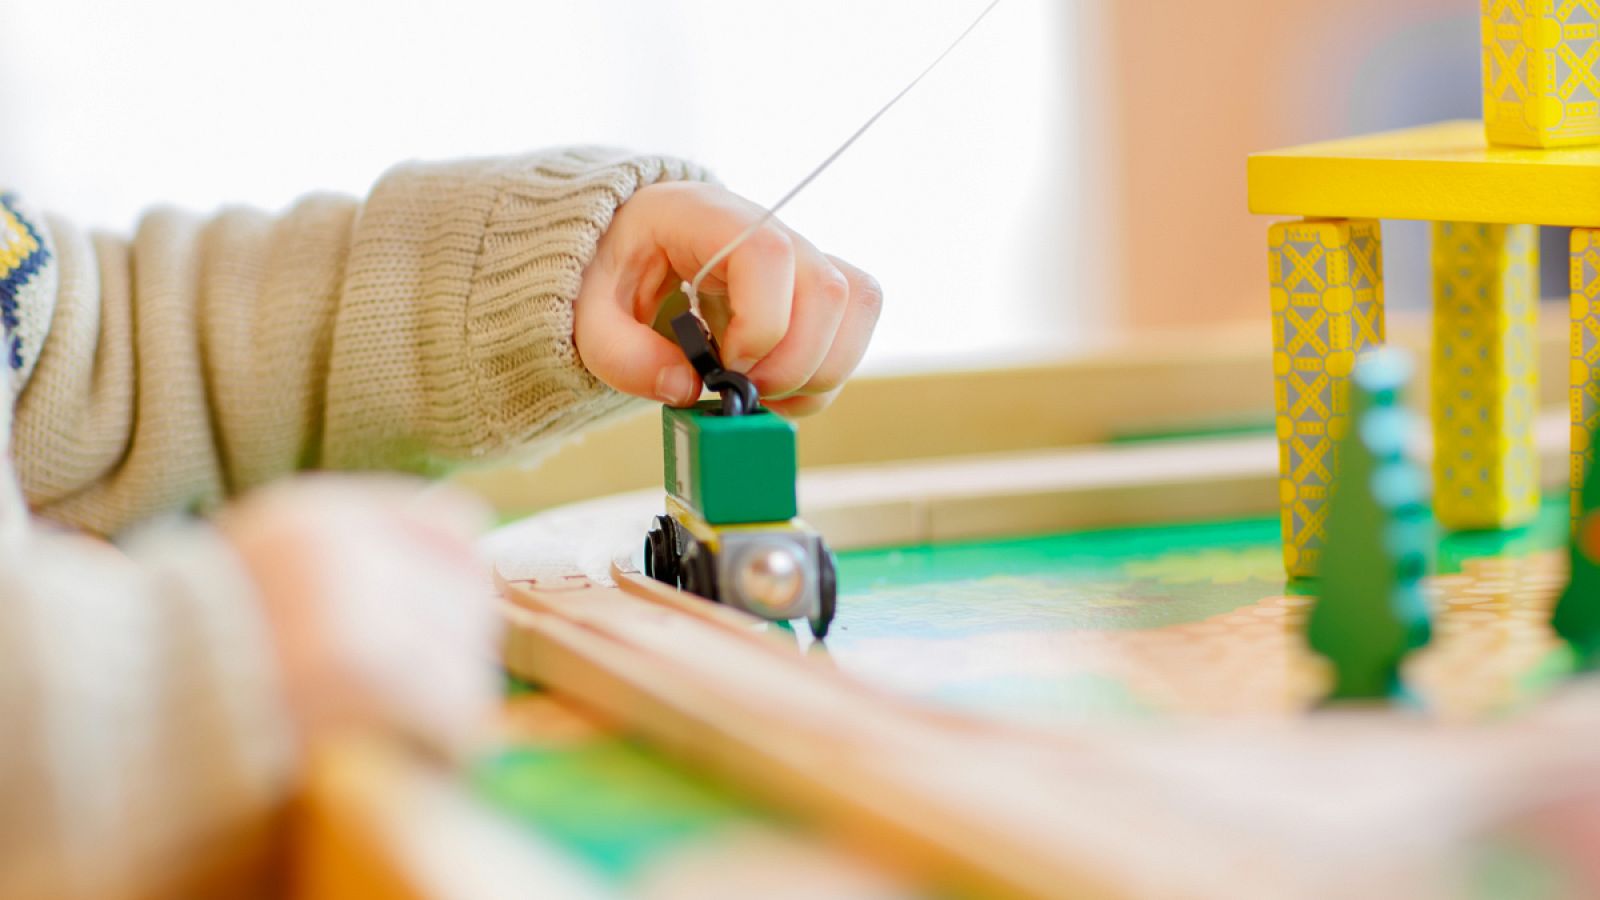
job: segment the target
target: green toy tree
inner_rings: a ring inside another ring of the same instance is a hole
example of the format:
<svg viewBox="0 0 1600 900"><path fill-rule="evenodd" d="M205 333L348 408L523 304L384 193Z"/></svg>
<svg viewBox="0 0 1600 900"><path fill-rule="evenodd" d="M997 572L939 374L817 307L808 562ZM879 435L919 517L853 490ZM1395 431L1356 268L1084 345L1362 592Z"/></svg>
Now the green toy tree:
<svg viewBox="0 0 1600 900"><path fill-rule="evenodd" d="M1569 584L1556 605L1551 623L1557 634L1572 645L1580 668L1589 669L1600 667L1600 473L1600 466L1590 464L1583 484L1578 513L1574 521L1570 546L1571 572Z"/></svg>
<svg viewBox="0 0 1600 900"><path fill-rule="evenodd" d="M1398 688L1399 663L1405 654L1427 643L1431 630L1419 583L1426 570L1429 513L1424 473L1405 456L1406 443L1414 429L1414 419L1401 400L1412 370L1408 360L1400 351L1381 349L1364 355L1357 363L1348 385L1347 431L1338 440L1338 475L1330 502L1327 533L1308 630L1309 644L1331 662L1335 676L1329 700L1386 698Z"/></svg>

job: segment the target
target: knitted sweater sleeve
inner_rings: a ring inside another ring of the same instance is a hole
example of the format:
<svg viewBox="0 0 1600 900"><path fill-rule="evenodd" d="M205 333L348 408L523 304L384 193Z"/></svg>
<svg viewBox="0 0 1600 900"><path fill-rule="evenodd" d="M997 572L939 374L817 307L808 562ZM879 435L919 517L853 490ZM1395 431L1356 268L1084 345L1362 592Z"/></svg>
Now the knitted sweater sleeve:
<svg viewBox="0 0 1600 900"><path fill-rule="evenodd" d="M104 535L167 510L214 506L229 494L303 467L387 467L429 472L526 448L621 407L625 402L581 368L571 341L571 307L584 268L615 209L643 184L703 176L683 163L596 150L562 150L522 158L400 167L383 178L366 201L317 195L276 218L236 209L203 221L168 209L148 213L131 239L82 231L64 220L42 218L0 192L0 720L0 897L231 895L237 874L257 865L271 817L288 790L294 763L267 631L251 584L224 542L199 525L137 542L126 551L45 530L31 514Z"/></svg>
<svg viewBox="0 0 1600 900"><path fill-rule="evenodd" d="M281 703L272 645L251 585L223 542L201 525L144 533L126 553L103 542L37 527L30 521L8 453L16 388L37 369L63 279L56 243L37 217L12 195L0 194L0 419L0 723L0 898L62 898L234 894L268 859L270 826L288 794L295 759L290 731ZM68 265L64 276L70 291L82 272Z"/></svg>
<svg viewBox="0 0 1600 900"><path fill-rule="evenodd" d="M279 218L237 208L203 221L169 209L146 214L131 240L83 232L54 218L38 228L60 267L46 324L21 329L24 384L14 412L13 460L29 505L43 518L106 534L165 510L211 508L228 495L303 468L388 468L429 474L536 448L628 403L581 367L572 340L572 309L583 271L616 208L643 185L706 176L685 162L594 148L567 148L519 157L401 165L385 175L365 200L309 196Z"/></svg>

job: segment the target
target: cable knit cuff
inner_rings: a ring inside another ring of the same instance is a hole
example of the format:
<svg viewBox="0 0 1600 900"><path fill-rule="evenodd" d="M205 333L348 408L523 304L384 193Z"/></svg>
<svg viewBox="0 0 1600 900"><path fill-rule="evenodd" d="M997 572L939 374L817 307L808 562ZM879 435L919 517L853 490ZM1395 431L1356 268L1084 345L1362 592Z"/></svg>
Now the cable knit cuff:
<svg viewBox="0 0 1600 900"><path fill-rule="evenodd" d="M540 439L561 435L623 406L627 401L583 369L572 340L572 308L584 270L616 209L641 187L658 182L707 179L705 171L681 161L595 148L573 148L516 158L400 166L381 179L358 218L335 330L330 374L323 465L341 468L398 468L435 474L456 464L506 455Z"/></svg>

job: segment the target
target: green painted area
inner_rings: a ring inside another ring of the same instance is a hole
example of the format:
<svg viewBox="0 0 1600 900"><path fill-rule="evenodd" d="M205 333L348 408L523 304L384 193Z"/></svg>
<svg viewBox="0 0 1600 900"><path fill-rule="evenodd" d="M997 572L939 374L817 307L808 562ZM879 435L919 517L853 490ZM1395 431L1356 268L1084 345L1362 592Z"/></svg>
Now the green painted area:
<svg viewBox="0 0 1600 900"><path fill-rule="evenodd" d="M1196 421L1188 423L1177 423L1159 428L1122 430L1110 435L1106 442L1112 444L1128 444L1174 442L1208 438L1229 437L1268 436L1275 434L1275 421L1271 416L1263 417L1242 417L1237 419Z"/></svg>
<svg viewBox="0 0 1600 900"><path fill-rule="evenodd" d="M1469 531L1439 536L1434 571L1446 574L1459 572L1467 559L1490 557L1515 557L1560 547L1566 542L1569 529L1569 505L1567 497L1553 495L1545 499L1534 522L1524 527L1506 530Z"/></svg>
<svg viewBox="0 0 1600 900"><path fill-rule="evenodd" d="M1270 519L1245 520L1100 530L1003 540L846 552L838 555L841 595L837 638L830 638L830 647L867 636L919 636L952 638L995 631L1058 629L1130 630L1197 621L1285 591L1277 521Z"/></svg>
<svg viewBox="0 0 1600 900"><path fill-rule="evenodd" d="M507 697L515 697L527 694L537 693L541 690L537 686L506 671L504 675L506 686L505 692Z"/></svg>
<svg viewBox="0 0 1600 900"><path fill-rule="evenodd" d="M1276 520L1248 520L1101 530L1023 538L843 553L839 558L842 593L839 616L826 644L829 655L845 671L935 704L992 717L1047 724L1146 717L1159 713L1119 678L1097 669L1118 652L1116 642L1141 630L1197 622L1286 592Z"/></svg>
<svg viewBox="0 0 1600 900"><path fill-rule="evenodd" d="M1108 529L1017 538L844 552L839 555L841 594L838 618L827 642L827 652L842 669L926 701L982 714L1049 724L1159 714L1126 686L1094 671L1096 653L1117 653L1101 645L1140 630L1198 622L1277 596L1313 596L1318 580L1284 581L1278 519L1260 518ZM1513 532L1446 534L1429 524L1427 543L1441 572L1458 572L1466 559L1531 553L1563 547L1567 532L1567 498L1548 497L1535 524ZM1535 680L1559 678L1568 666L1554 659Z"/></svg>
<svg viewBox="0 0 1600 900"><path fill-rule="evenodd" d="M796 441L794 425L765 409L749 415L728 417L712 414L721 401L706 400L689 409L663 408L664 485L667 491L712 524L732 524L791 520L796 514Z"/></svg>
<svg viewBox="0 0 1600 900"><path fill-rule="evenodd" d="M1279 523L1276 517L1096 530L1008 539L850 551L838 554L841 591L839 630L859 634L953 636L983 631L1043 626L1116 629L1151 628L1199 620L1277 594L1306 595L1315 591L1316 580L1285 581L1282 568ZM1515 531L1444 534L1434 526L1430 540L1437 547L1434 571L1455 574L1467 559L1555 550L1565 545L1568 528L1568 498L1553 495L1545 500L1535 524Z"/></svg>
<svg viewBox="0 0 1600 900"><path fill-rule="evenodd" d="M761 817L751 806L707 781L679 769L647 750L620 739L604 738L558 748L512 747L474 764L469 776L475 791L492 807L531 828L612 880L625 883L639 875L652 861L716 837L720 831Z"/></svg>
<svg viewBox="0 0 1600 900"><path fill-rule="evenodd" d="M1468 858L1461 896L1475 900L1555 900L1584 896L1581 876L1566 861L1529 842L1507 837L1498 837L1481 843Z"/></svg>
<svg viewBox="0 0 1600 900"><path fill-rule="evenodd" d="M1519 678L1518 689L1522 696L1540 696L1556 688L1580 668L1578 657L1571 647L1563 644L1541 659Z"/></svg>

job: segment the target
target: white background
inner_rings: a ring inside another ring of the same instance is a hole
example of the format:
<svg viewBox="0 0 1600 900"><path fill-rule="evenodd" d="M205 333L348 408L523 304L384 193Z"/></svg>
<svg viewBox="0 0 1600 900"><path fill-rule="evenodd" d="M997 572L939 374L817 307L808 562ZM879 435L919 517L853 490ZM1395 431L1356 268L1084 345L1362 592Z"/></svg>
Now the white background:
<svg viewBox="0 0 1600 900"><path fill-rule="evenodd" d="M596 142L685 155L710 165L728 186L764 204L777 198L928 62L984 6L983 0L828 0L779 4L745 0L358 2L354 0L282 0L258 5L197 0L51 0L7 4L0 30L0 179L48 208L93 224L126 230L153 201L206 210L231 202L280 209L303 191L326 189L360 193L397 160L503 153L558 143ZM816 243L871 270L886 287L887 306L868 366L879 369L1034 355L1062 349L1086 337L1096 320L1094 304L1068 300L1096 296L1093 234L1086 232L1078 132L1086 126L1077 82L1088 13L1069 0L1006 0L954 55L789 208L784 218Z"/></svg>

